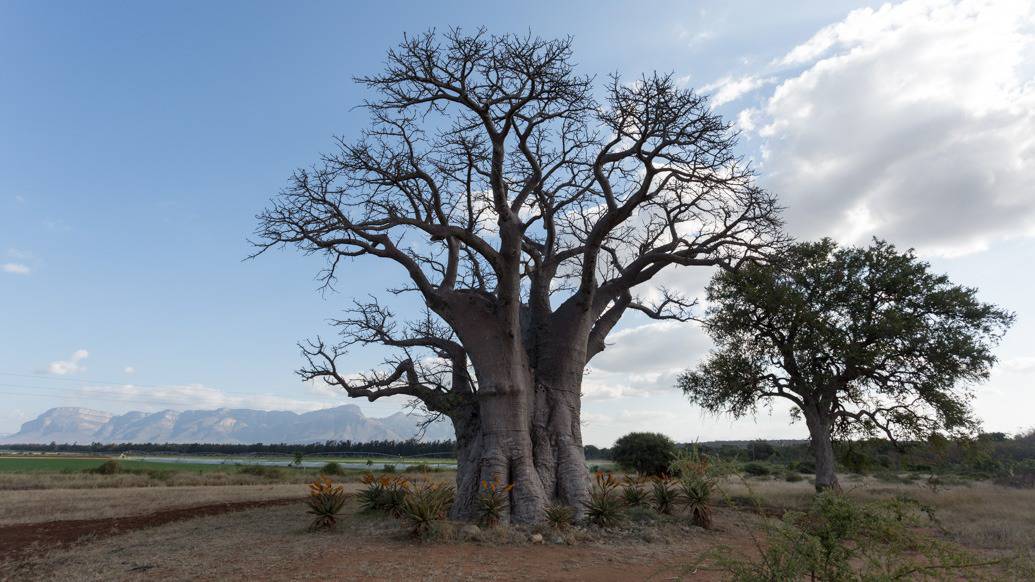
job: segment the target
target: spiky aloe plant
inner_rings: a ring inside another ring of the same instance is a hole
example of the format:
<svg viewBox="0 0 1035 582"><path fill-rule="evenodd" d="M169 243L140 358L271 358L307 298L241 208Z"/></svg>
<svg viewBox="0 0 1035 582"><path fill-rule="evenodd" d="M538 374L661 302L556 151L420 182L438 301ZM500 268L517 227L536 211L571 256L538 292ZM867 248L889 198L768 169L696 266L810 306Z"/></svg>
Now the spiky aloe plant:
<svg viewBox="0 0 1035 582"><path fill-rule="evenodd" d="M513 483L505 485L501 484L497 475L492 481L482 480L481 489L477 501L477 509L481 523L489 527L494 527L498 525L509 506L509 495L514 487Z"/></svg>
<svg viewBox="0 0 1035 582"><path fill-rule="evenodd" d="M648 494L644 486L644 479L639 476L633 476L627 475L624 479L622 492L625 503L628 507L638 507L643 505L647 502Z"/></svg>
<svg viewBox="0 0 1035 582"><path fill-rule="evenodd" d="M586 510L586 519L591 523L600 527L613 527L621 523L623 516L622 512L623 503L617 492L618 482L611 474L598 471L595 475L595 483L590 492L589 500L583 503Z"/></svg>
<svg viewBox="0 0 1035 582"><path fill-rule="evenodd" d="M572 525L575 515L575 508L558 503L553 503L546 507L545 514L547 523L555 530L566 530Z"/></svg>
<svg viewBox="0 0 1035 582"><path fill-rule="evenodd" d="M711 508L708 504L709 499L715 487L715 482L706 476L698 475L688 475L680 480L680 491L683 502L690 513L693 524L706 529L710 528L712 523L712 513Z"/></svg>
<svg viewBox="0 0 1035 582"><path fill-rule="evenodd" d="M437 484L423 484L412 488L406 495L401 506L402 517L410 524L412 535L416 538L425 540L432 531L436 522L444 519L454 498L454 488Z"/></svg>
<svg viewBox="0 0 1035 582"><path fill-rule="evenodd" d="M671 479L667 477L660 477L653 480L651 491L651 500L653 508L658 512L666 515L671 514L678 497L678 495Z"/></svg>
<svg viewBox="0 0 1035 582"><path fill-rule="evenodd" d="M306 501L309 508L306 512L315 516L314 520L310 525L310 530L333 529L337 522L337 516L346 502L348 496L341 485L334 485L330 478L322 477L309 485L309 496Z"/></svg>

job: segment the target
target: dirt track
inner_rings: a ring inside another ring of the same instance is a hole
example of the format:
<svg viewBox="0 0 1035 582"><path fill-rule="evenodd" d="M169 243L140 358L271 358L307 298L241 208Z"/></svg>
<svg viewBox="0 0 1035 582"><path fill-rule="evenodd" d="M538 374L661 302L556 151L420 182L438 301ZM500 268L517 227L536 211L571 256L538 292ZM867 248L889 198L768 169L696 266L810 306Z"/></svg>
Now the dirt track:
<svg viewBox="0 0 1035 582"><path fill-rule="evenodd" d="M237 511L300 502L300 497L292 497L257 501L229 502L165 510L143 515L110 518L56 521L15 525L0 527L0 555L7 557L73 543L84 537L100 538L138 529L157 526L176 521Z"/></svg>

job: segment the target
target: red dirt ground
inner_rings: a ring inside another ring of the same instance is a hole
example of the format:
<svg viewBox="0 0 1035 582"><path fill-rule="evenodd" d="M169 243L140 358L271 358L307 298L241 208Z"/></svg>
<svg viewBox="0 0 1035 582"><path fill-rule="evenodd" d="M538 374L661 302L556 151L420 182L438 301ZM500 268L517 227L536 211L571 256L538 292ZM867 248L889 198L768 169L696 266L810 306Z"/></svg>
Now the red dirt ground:
<svg viewBox="0 0 1035 582"><path fill-rule="evenodd" d="M137 529L156 526L175 521L236 511L299 502L298 497L255 501L222 503L165 510L143 515L96 519L55 521L39 523L21 524L0 527L0 555L7 556L50 549L58 546L71 544L84 537L105 537Z"/></svg>

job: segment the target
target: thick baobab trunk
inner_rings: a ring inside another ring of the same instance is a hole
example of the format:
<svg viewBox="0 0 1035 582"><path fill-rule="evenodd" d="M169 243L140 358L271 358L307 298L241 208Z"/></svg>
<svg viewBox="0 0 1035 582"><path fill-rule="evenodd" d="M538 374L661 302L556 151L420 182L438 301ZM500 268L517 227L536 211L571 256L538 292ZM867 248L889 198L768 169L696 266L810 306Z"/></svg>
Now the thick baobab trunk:
<svg viewBox="0 0 1035 582"><path fill-rule="evenodd" d="M471 521L477 518L476 501L481 481L482 436L477 403L471 402L450 416L454 428L457 447L457 461L456 492L454 502L450 510L450 519L462 521Z"/></svg>
<svg viewBox="0 0 1035 582"><path fill-rule="evenodd" d="M581 431L581 384L585 357L584 352L570 348L563 350L557 349L541 363L536 375L536 395L533 434L536 468L547 494L551 499L575 509L577 516L581 516L589 494L590 479L585 460Z"/></svg>
<svg viewBox="0 0 1035 582"><path fill-rule="evenodd" d="M509 520L516 523L534 523L544 519L547 504L556 501L572 507L580 514L588 497L589 477L583 452L580 421L581 384L586 358L585 339L557 336L541 345L534 367L520 333L508 333L506 327L481 323L462 327L464 342L478 379L476 412L454 422L458 445L457 497L451 515L459 519L477 518L477 496L481 494L482 481L514 486L509 497Z"/></svg>
<svg viewBox="0 0 1035 582"><path fill-rule="evenodd" d="M840 491L841 489L836 474L836 467L831 435L832 419L826 418L813 406L806 405L804 414L810 434L810 444L814 457L816 468L815 487L818 492L826 490Z"/></svg>

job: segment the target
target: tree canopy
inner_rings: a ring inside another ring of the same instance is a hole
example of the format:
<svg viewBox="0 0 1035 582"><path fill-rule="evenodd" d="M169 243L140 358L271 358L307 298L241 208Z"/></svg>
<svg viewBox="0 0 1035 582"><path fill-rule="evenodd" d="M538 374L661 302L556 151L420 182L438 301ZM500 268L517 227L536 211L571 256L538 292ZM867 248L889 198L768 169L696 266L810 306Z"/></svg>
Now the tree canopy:
<svg viewBox="0 0 1035 582"><path fill-rule="evenodd" d="M831 430L844 436L878 434L893 440L925 437L933 431L970 431L977 426L969 405L973 385L987 378L996 359L993 349L1015 317L1011 312L978 300L976 289L954 284L946 276L937 274L912 251L901 252L887 242L876 240L868 247L842 247L828 239L794 245L776 260L717 273L707 290L710 306L705 326L717 347L696 369L684 373L677 383L692 400L711 412L727 412L737 416L754 412L758 405L780 397L796 404L796 413L816 411L832 420Z"/></svg>

